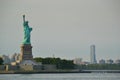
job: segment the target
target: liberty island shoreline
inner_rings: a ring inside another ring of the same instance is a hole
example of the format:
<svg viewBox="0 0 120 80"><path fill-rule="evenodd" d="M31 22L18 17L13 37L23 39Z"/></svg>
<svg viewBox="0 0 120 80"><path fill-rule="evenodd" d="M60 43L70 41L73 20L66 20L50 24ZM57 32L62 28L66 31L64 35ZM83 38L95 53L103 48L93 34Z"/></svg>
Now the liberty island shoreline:
<svg viewBox="0 0 120 80"><path fill-rule="evenodd" d="M43 73L48 74L51 73L49 74L54 73L120 73L120 70L40 70L26 71L22 71L18 70L20 71L0 71L0 74L42 74Z"/></svg>

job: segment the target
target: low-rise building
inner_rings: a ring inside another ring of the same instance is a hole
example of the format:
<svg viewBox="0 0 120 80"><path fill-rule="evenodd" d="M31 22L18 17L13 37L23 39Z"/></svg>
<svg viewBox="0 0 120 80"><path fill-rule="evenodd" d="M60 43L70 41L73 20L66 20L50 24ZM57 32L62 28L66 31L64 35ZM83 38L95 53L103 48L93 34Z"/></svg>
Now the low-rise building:
<svg viewBox="0 0 120 80"><path fill-rule="evenodd" d="M102 60L99 60L99 64L105 64L105 60L104 59L100 59Z"/></svg>
<svg viewBox="0 0 120 80"><path fill-rule="evenodd" d="M75 58L73 61L74 64L79 65L83 64L82 59L83 58Z"/></svg>
<svg viewBox="0 0 120 80"><path fill-rule="evenodd" d="M10 60L9 56L3 55L2 58L4 62L2 63L4 64L7 65L5 64L10 64Z"/></svg>
<svg viewBox="0 0 120 80"><path fill-rule="evenodd" d="M110 59L105 62L108 64L113 64L114 61L111 59Z"/></svg>
<svg viewBox="0 0 120 80"><path fill-rule="evenodd" d="M120 64L120 59L118 59L114 62L117 64Z"/></svg>
<svg viewBox="0 0 120 80"><path fill-rule="evenodd" d="M17 53L14 53L11 57L11 62L16 62L16 59Z"/></svg>

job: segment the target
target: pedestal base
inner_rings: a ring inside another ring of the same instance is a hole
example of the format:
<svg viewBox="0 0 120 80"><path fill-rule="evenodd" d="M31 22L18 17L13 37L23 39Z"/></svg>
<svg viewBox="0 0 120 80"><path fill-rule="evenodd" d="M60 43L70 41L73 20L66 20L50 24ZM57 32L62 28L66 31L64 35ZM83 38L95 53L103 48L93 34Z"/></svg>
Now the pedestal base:
<svg viewBox="0 0 120 80"><path fill-rule="evenodd" d="M21 61L26 60L33 60L32 49L32 48L31 44L22 44L21 47Z"/></svg>

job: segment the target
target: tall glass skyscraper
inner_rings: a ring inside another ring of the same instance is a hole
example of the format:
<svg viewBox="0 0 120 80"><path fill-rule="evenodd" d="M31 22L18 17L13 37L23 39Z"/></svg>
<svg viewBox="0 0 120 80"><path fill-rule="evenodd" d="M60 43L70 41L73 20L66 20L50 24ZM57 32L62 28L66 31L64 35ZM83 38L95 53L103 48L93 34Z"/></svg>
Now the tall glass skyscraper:
<svg viewBox="0 0 120 80"><path fill-rule="evenodd" d="M90 48L90 63L92 64L96 64L97 62L95 52L95 45L91 45Z"/></svg>

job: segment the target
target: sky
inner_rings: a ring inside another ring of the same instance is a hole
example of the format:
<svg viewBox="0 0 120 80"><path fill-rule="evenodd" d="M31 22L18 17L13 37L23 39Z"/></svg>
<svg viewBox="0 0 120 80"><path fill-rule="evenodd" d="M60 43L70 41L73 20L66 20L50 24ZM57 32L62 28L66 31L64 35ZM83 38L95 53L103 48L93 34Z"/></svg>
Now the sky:
<svg viewBox="0 0 120 80"><path fill-rule="evenodd" d="M15 53L20 53L20 47L22 43L23 39L23 22L22 15L25 14L27 18L25 19L29 21L29 26L33 28L33 30L31 33L31 45L33 46L32 51L34 57L53 57L53 54L55 57L59 57L64 59L68 59L81 58L85 61L90 61L90 45L94 44L96 49L96 56L97 60L103 59L107 60L108 59L114 59L112 60L120 59L120 0L0 0L0 55L11 55Z"/></svg>

